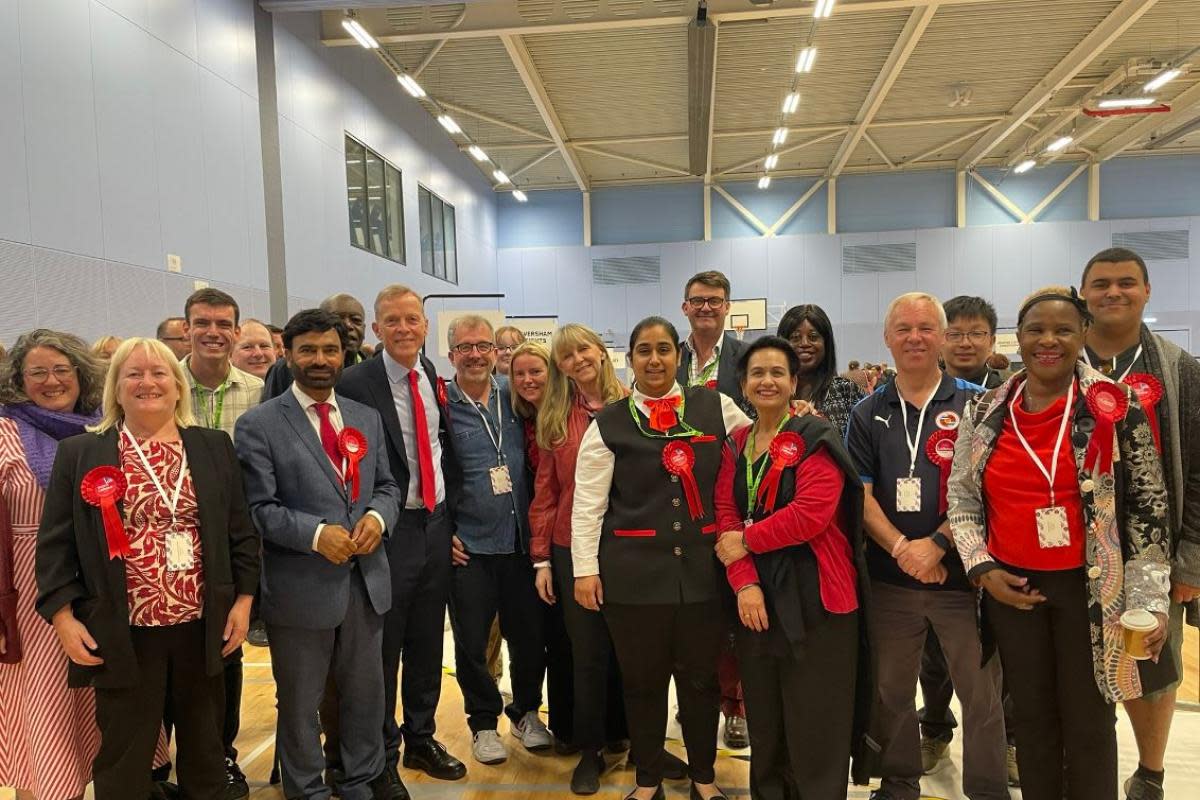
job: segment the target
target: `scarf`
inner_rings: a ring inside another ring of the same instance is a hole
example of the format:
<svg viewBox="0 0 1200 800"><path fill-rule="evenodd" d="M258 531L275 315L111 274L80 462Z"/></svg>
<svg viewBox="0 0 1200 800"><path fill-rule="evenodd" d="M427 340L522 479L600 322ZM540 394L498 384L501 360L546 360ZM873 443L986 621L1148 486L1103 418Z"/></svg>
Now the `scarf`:
<svg viewBox="0 0 1200 800"><path fill-rule="evenodd" d="M99 413L84 415L68 412L57 412L44 409L31 402L0 406L0 416L12 419L16 424L25 453L26 462L43 490L48 487L50 475L59 441L85 432L85 426L99 421Z"/></svg>

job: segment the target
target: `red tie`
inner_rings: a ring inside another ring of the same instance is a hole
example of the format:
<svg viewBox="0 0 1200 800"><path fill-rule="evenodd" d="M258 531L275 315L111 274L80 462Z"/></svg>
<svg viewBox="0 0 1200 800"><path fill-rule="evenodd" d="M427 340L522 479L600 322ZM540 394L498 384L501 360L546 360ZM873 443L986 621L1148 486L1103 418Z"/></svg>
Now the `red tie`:
<svg viewBox="0 0 1200 800"><path fill-rule="evenodd" d="M649 422L651 427L659 432L666 433L678 424L678 418L675 409L679 406L681 398L677 395L672 397L644 400L650 411Z"/></svg>
<svg viewBox="0 0 1200 800"><path fill-rule="evenodd" d="M340 475L342 466L342 457L339 451L337 434L330 418L332 405L324 402L315 403L313 407L317 411L319 418L319 427L322 446L333 465L336 472Z"/></svg>
<svg viewBox="0 0 1200 800"><path fill-rule="evenodd" d="M415 368L408 372L409 386L412 398L415 428L414 435L417 444L421 498L426 509L432 511L436 505L436 488L431 445L429 439L425 407L418 387L419 375Z"/></svg>

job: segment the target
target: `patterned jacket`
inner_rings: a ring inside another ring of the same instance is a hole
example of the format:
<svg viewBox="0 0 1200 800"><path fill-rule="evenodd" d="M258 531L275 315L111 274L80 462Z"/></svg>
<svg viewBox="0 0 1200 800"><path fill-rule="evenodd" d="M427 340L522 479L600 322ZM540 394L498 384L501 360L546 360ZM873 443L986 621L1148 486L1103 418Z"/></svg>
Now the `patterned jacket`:
<svg viewBox="0 0 1200 800"><path fill-rule="evenodd" d="M1088 579L1090 628L1095 678L1101 693L1109 703L1140 697L1144 692L1137 662L1124 654L1120 616L1128 605L1166 613L1169 604L1168 559L1169 506L1160 462L1146 416L1127 387L1121 386L1129 398L1127 414L1114 428L1114 471L1097 474L1082 468L1096 422L1083 399L1091 385L1111 380L1080 362L1076 369L1080 390L1074 409L1071 434L1086 528L1085 565ZM972 580L996 566L987 548L987 526L982 486L984 471L1003 427L1011 391L1025 378L1022 371L979 397L968 410L960 427L948 490L949 520L959 554Z"/></svg>

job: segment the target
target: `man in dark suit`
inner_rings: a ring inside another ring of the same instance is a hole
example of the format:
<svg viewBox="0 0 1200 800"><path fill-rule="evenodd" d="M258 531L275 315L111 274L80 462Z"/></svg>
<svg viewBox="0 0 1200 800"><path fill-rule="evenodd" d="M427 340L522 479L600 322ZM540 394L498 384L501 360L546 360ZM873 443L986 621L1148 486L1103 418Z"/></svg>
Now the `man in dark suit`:
<svg viewBox="0 0 1200 800"><path fill-rule="evenodd" d="M296 314L284 329L285 355L295 381L288 391L244 414L237 422L237 447L251 512L264 541L260 613L267 626L278 699L278 749L287 797L324 800L332 795L323 778L324 765L317 712L331 670L338 686L341 759L344 773L338 789L345 800L396 800L399 796L385 772L381 731L384 688L380 662L384 617L392 603L390 569L381 541L394 527L402 500L383 449L383 426L377 412L332 391L342 371L347 334L338 316L314 308Z"/></svg>
<svg viewBox="0 0 1200 800"><path fill-rule="evenodd" d="M446 489L458 485L457 471L448 442L445 389L432 364L420 354L429 327L420 296L406 286L392 285L383 288L375 300L373 329L385 352L346 371L338 388L339 393L375 408L383 419L387 456L400 489L401 507L397 528L387 544L394 601L385 621L383 641L384 703L384 742L388 773L396 786L402 786L397 768L402 740L404 745L403 764L442 780L456 780L466 775L466 767L434 739L436 710L440 697L444 623L452 576L452 524L447 512ZM403 726L396 722L397 672L402 658L403 664L399 690L403 708Z"/></svg>

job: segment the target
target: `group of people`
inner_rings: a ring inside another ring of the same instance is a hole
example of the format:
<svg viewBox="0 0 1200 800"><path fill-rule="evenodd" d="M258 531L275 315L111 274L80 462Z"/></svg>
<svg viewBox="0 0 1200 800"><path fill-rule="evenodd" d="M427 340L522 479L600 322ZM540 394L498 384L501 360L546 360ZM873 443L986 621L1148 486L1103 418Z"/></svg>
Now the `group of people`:
<svg viewBox="0 0 1200 800"><path fill-rule="evenodd" d="M1150 275L1136 252L1112 248L1087 263L1078 289L1043 287L1016 309L1021 369L1009 375L990 365L997 313L983 298L906 293L889 304L883 336L895 365L870 391L838 366L832 322L818 305L789 308L774 334L745 343L724 330L732 288L721 272L699 272L683 288L684 337L662 316L640 320L628 340L629 386L619 378L603 340L584 324L562 324L547 347L469 313L448 326L451 376L441 376L423 352L429 327L420 296L400 284L381 289L371 311L378 353L363 350L368 316L356 298L339 294L287 321L276 353L269 326L241 318L234 298L203 288L151 337L119 341L105 363L77 336L39 329L18 339L0 369L0 782L35 800L77 799L91 779L98 800L152 797L223 800L248 794L234 745L241 715L241 645L253 628L270 648L278 711L276 755L287 798L407 799L399 766L456 781L468 768L435 738L447 611L474 762L504 763L512 740L529 751L578 756L568 780L575 795L595 794L613 756L636 767L633 800L663 798L663 780L689 780L693 800L724 798L714 773L721 714L727 746L751 745L751 797L845 799L848 783L882 778L873 800L918 800L922 774L936 768L957 725L949 701L957 693L963 713L963 793L972 800L1006 799L1016 783L1028 800L1118 798L1115 703L1124 703L1138 741L1139 763L1122 788L1127 800L1163 798L1164 758L1181 666L1184 607L1200 598L1200 419L1200 364L1141 324ZM673 680L686 761L664 747ZM1141 614L1145 658L1126 649L1122 615ZM507 703L496 681L499 640L507 644L511 690ZM178 785L168 782L172 736Z"/></svg>

